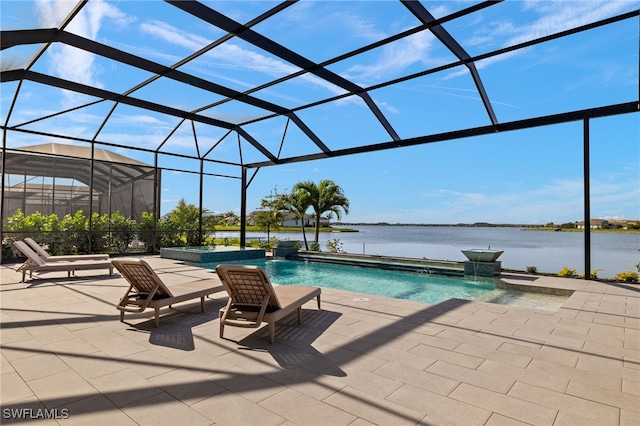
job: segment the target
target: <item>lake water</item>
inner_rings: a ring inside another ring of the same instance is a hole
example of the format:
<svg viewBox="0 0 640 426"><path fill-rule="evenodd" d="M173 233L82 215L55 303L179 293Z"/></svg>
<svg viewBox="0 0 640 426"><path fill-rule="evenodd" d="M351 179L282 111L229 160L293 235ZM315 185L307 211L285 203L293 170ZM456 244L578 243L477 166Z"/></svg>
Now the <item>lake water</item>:
<svg viewBox="0 0 640 426"><path fill-rule="evenodd" d="M337 239L342 243L342 249L346 252L363 254L433 259L440 260L465 261L462 249L486 248L505 251L500 258L503 268L525 271L528 266L535 266L539 272L556 273L566 266L584 274L584 235L580 232L563 232L541 231L510 227L399 226L382 226L364 225L349 227L360 231L351 233L320 233L321 250L327 251L327 241ZM640 234L627 232L591 232L591 270L600 269L598 277L610 278L621 272L628 271L637 271L636 265L640 260ZM270 234L280 239L302 240L302 232L277 232ZM247 232L247 239L258 238L266 240L266 232ZM240 233L217 232L216 238L237 237ZM309 241L313 240L313 233L311 229L306 234Z"/></svg>

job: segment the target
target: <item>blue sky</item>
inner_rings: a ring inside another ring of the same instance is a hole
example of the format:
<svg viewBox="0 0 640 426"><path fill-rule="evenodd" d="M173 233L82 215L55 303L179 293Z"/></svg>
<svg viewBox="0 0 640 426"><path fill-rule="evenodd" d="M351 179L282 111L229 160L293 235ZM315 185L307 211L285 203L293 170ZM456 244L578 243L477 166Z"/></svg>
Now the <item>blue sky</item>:
<svg viewBox="0 0 640 426"><path fill-rule="evenodd" d="M352 205L346 222L437 223L559 223L583 219L582 122L259 169L248 191L248 210L255 209L271 190L289 191L298 181L332 179L343 188ZM637 100L638 92L638 17L476 63L499 123ZM255 31L318 63L420 24L398 1L301 1L254 27ZM67 30L164 65L171 65L224 35L222 31L162 2L91 0ZM125 148L139 147L194 156L215 146L209 158L238 162L238 137L222 129L184 123L163 143L180 120L123 105L118 106L104 128L99 127L112 105L102 103L25 126L30 129L82 137L119 145L117 152L153 165L153 155ZM640 8L640 1L582 1L508 1L443 25L472 56ZM462 66L369 92L374 101L402 139L491 124L470 75ZM591 120L591 217L640 220L640 114ZM432 34L423 32L326 67L364 88L457 60ZM235 37L179 69L242 92L295 72L298 68ZM391 140L360 98L350 97L297 113L332 150ZM52 46L33 69L74 81L118 92L129 90L152 75L66 46ZM22 86L10 124L26 123L33 118L87 104L95 99L27 82ZM0 6L2 29L56 27L76 2L2 0ZM291 108L344 93L342 89L307 73L268 89L257 90L252 96ZM198 204L198 175L199 162L160 154L159 163L164 168L162 187L162 213L168 212L180 198ZM246 126L248 131L263 145L277 152L282 142L282 157L318 152L312 142L291 123L283 139L286 120L278 117ZM137 98L193 110L220 101L221 97L162 78L135 92ZM205 207L215 212L240 211L239 180L210 176L205 178ZM202 2L244 24L278 3L267 1ZM226 102L201 114L237 124L267 115L265 111L237 102ZM2 51L3 69L22 68L40 46L23 46ZM423 3L437 19L478 2L436 0ZM8 148L62 141L9 132ZM16 83L2 83L1 120L6 120ZM224 164L207 164L207 173L238 177L238 169ZM265 158L242 139L242 158L249 163ZM194 127L199 147L194 144Z"/></svg>

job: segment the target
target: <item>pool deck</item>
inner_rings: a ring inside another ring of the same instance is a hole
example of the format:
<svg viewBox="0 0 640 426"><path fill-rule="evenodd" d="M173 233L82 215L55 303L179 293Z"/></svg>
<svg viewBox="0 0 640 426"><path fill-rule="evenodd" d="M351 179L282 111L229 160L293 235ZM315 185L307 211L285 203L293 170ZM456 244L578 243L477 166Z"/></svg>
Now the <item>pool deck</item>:
<svg viewBox="0 0 640 426"><path fill-rule="evenodd" d="M289 317L276 327L276 344L269 345L266 330L225 328L225 339L218 338L218 309L226 303L226 295L219 293L206 302L206 313L200 313L198 301L183 303L163 311L160 328L153 328L152 311L126 315L121 323L115 305L128 287L123 277L100 275L101 271L81 271L71 280L63 273L46 273L23 284L14 264L0 266L1 350L1 387L2 425L18 422L9 413L37 416L44 410L68 419L42 419L36 424L127 425L143 424L234 425L443 425L640 425L640 286L518 274L502 274L502 279L515 285L532 285L576 291L557 313L456 299L432 305L328 289L322 290L322 311L312 303L305 305L302 325ZM217 277L212 271L152 256L148 259L167 284Z"/></svg>

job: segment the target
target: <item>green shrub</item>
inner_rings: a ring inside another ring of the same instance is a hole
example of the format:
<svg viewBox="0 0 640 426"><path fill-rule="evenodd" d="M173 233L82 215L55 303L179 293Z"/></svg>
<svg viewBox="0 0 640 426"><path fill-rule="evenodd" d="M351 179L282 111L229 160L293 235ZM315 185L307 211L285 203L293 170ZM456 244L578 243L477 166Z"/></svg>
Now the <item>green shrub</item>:
<svg viewBox="0 0 640 426"><path fill-rule="evenodd" d="M339 253L344 252L342 242L338 239L335 239L327 241L327 245L329 252L334 253Z"/></svg>
<svg viewBox="0 0 640 426"><path fill-rule="evenodd" d="M577 277L576 269L571 269L566 266L565 266L559 271L558 276L561 277L569 277L569 278L573 277Z"/></svg>
<svg viewBox="0 0 640 426"><path fill-rule="evenodd" d="M537 273L537 267L535 266L527 266L526 268L526 272L529 273Z"/></svg>
<svg viewBox="0 0 640 426"><path fill-rule="evenodd" d="M21 240L27 237L31 237L42 245L46 246L51 254L60 254L60 245L64 238L60 233L60 222L58 217L55 213L48 216L43 216L40 212L36 212L28 216L24 215L21 209L17 209L14 215L6 219L5 223L8 233L3 245L3 258L13 258L12 241Z"/></svg>
<svg viewBox="0 0 640 426"><path fill-rule="evenodd" d="M260 240L255 239L253 240L247 241L246 244L247 247L256 248L262 248L263 244ZM239 244L240 240L238 238L238 246Z"/></svg>
<svg viewBox="0 0 640 426"><path fill-rule="evenodd" d="M138 236L139 240L145 244L146 253L150 253L154 251L153 236L153 232L155 219L153 213L147 212L142 212L142 219L138 226ZM157 238L155 246L155 251L159 251L159 238Z"/></svg>
<svg viewBox="0 0 640 426"><path fill-rule="evenodd" d="M314 241L314 242L311 243L309 248L311 252L312 251L321 251L319 243Z"/></svg>
<svg viewBox="0 0 640 426"><path fill-rule="evenodd" d="M601 270L602 272L602 269L597 269L591 272L591 279L598 279L598 275Z"/></svg>
<svg viewBox="0 0 640 426"><path fill-rule="evenodd" d="M93 251L102 253L108 251L109 251L111 245L108 231L109 223L109 215L107 214L100 215L98 212L93 212L91 218L91 227L92 231L90 236L91 240L91 247ZM88 228L88 221L87 223L87 230Z"/></svg>
<svg viewBox="0 0 640 426"><path fill-rule="evenodd" d="M122 253L126 252L129 245L133 240L136 235L138 226L136 220L129 217L125 218L118 210L114 213L112 213L109 219L111 232L109 236L109 244L112 249L118 253Z"/></svg>
<svg viewBox="0 0 640 426"><path fill-rule="evenodd" d="M64 239L61 245L61 252L68 254L77 254L88 253L89 236L88 233L88 218L84 215L82 210L78 210L73 216L69 214L65 215L60 224L61 231L64 231Z"/></svg>
<svg viewBox="0 0 640 426"><path fill-rule="evenodd" d="M628 272L623 272L619 273L614 277L615 281L620 282L629 282L631 283L638 282L639 278L639 274L635 272L631 271L626 271Z"/></svg>

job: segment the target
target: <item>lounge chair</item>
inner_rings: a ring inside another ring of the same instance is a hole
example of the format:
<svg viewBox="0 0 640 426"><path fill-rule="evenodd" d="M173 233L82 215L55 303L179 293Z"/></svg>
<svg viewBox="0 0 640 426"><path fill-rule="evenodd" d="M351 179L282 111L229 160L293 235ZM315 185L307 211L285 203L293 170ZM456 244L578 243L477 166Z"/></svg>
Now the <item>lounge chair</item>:
<svg viewBox="0 0 640 426"><path fill-rule="evenodd" d="M24 241L40 256L47 262L65 261L88 260L102 260L109 259L109 254L96 254L74 255L51 255L41 246L37 242L31 238L25 238Z"/></svg>
<svg viewBox="0 0 640 426"><path fill-rule="evenodd" d="M204 312L204 301L206 296L223 290L222 283L216 278L169 286L165 285L160 278L146 261L139 259L113 259L112 263L120 272L130 284L129 288L116 307L120 312L120 321L124 321L124 312L142 312L149 308L154 308L155 312L154 326L158 327L160 322L159 317L159 308L200 297L201 311Z"/></svg>
<svg viewBox="0 0 640 426"><path fill-rule="evenodd" d="M241 327L256 328L260 327L263 322L267 322L269 326L269 337L272 344L275 340L275 322L297 310L298 323L301 323L301 317L302 305L316 297L319 310L321 290L319 287L282 285L273 287L265 270L256 266L220 265L215 269L229 297L227 305L220 310L220 337L223 337L225 325Z"/></svg>
<svg viewBox="0 0 640 426"><path fill-rule="evenodd" d="M22 273L22 282L25 281L26 272L28 271L31 278L34 271L35 272L67 271L69 278L77 270L91 270L109 268L109 275L113 275L113 266L110 260L106 259L98 260L57 261L55 262L48 262L41 257L36 253L23 241L14 241L14 246L28 258L17 270Z"/></svg>

